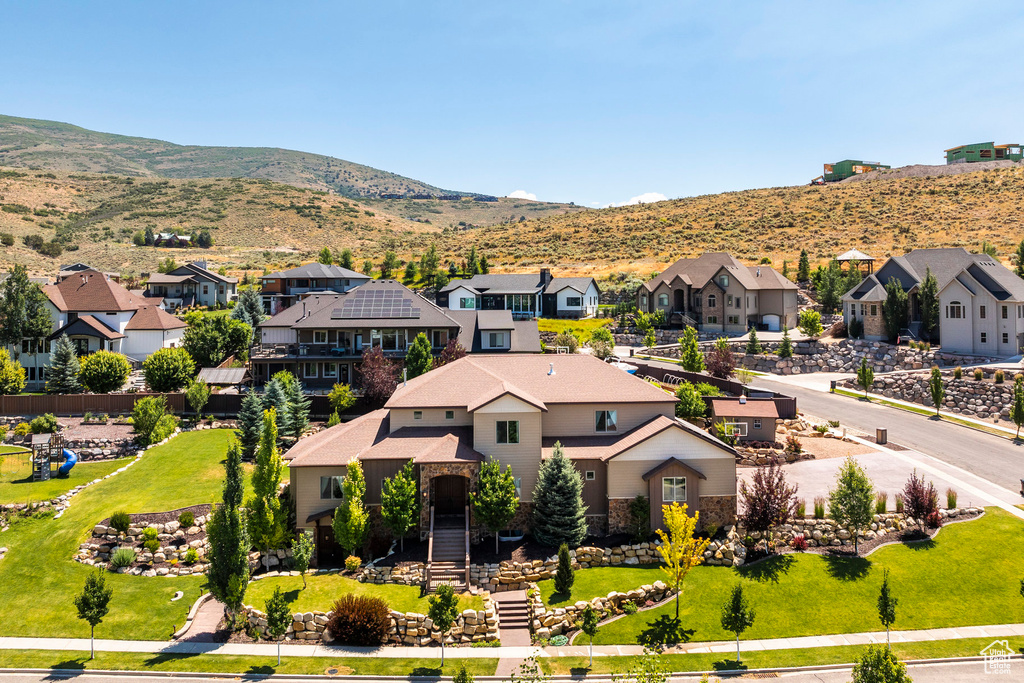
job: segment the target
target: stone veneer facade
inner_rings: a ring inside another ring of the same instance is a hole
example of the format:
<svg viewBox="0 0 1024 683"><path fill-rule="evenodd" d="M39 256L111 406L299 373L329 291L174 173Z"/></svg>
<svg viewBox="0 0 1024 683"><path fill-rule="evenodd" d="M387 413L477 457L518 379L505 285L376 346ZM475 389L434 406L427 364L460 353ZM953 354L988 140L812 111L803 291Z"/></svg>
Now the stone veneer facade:
<svg viewBox="0 0 1024 683"><path fill-rule="evenodd" d="M420 513L420 525L421 535L425 535L430 528L430 502L432 498L432 491L433 481L436 477L452 475L464 477L469 480L469 492L477 491L480 463L474 462L467 463L427 463L420 465L419 475L421 500ZM476 528L472 533L478 540L480 531Z"/></svg>
<svg viewBox="0 0 1024 683"><path fill-rule="evenodd" d="M700 496L700 527L702 528L708 524L714 524L720 527L733 524L737 513L737 496ZM629 507L631 499L609 499L608 534L628 533L631 527Z"/></svg>

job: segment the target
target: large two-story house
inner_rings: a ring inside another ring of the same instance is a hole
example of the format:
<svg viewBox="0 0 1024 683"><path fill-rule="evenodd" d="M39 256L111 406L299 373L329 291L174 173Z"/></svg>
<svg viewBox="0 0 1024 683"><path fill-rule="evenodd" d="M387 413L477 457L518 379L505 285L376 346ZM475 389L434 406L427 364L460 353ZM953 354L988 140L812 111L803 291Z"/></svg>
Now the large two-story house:
<svg viewBox="0 0 1024 683"><path fill-rule="evenodd" d="M192 306L222 307L237 299L237 278L224 276L207 269L205 262L192 262L179 267L167 273L154 273L149 276L145 295L149 297L162 297L164 306L168 311Z"/></svg>
<svg viewBox="0 0 1024 683"><path fill-rule="evenodd" d="M507 310L516 318L552 317L569 318L578 318L596 315L599 305L600 291L594 278L588 277L553 278L549 269L543 268L536 274L479 274L467 279L452 280L435 295L438 305L451 310Z"/></svg>
<svg viewBox="0 0 1024 683"><path fill-rule="evenodd" d="M908 332L915 337L921 337L922 314L920 290L929 270L937 280L939 304L938 340L945 351L990 356L1015 356L1024 346L1024 280L987 254L973 254L962 248L916 249L902 256L892 257L842 297L844 320L848 326L855 318L863 323L865 339L882 341L886 336L882 307L887 297L886 286L893 277L908 294Z"/></svg>
<svg viewBox="0 0 1024 683"><path fill-rule="evenodd" d="M45 387L46 371L54 340L66 334L80 356L102 350L117 352L139 361L161 348L179 346L187 324L168 313L150 299L133 294L102 272L91 270L67 272L55 285L47 285L42 288L48 298L47 307L53 326L53 331L46 340L36 345L26 341L10 350L27 370L27 389L35 391Z"/></svg>
<svg viewBox="0 0 1024 683"><path fill-rule="evenodd" d="M701 513L701 524L730 524L736 513L736 470L734 449L700 429L674 417L675 396L589 355L532 355L470 355L400 385L384 408L302 440L286 453L299 528L314 530L322 562L336 556L330 521L339 501L347 464L357 458L364 469L367 485L366 501L373 510L379 507L382 482L411 460L414 464L422 500L419 534L424 538L431 530L431 521L443 519L448 527L468 525L477 538L484 533L467 505L482 463L490 457L511 468L522 504L511 529L528 530L534 490L540 466L559 442L584 480L583 496L592 535L617 534L629 529L629 503L639 495L650 500L652 528L662 526L662 504L678 501Z"/></svg>
<svg viewBox="0 0 1024 683"><path fill-rule="evenodd" d="M746 266L727 253L706 253L697 258L680 259L637 289L637 310L649 313L659 310L664 312L669 323L693 325L704 331L717 331L740 334L751 328L776 331L796 327L798 315L797 285L767 265Z"/></svg>
<svg viewBox="0 0 1024 683"><path fill-rule="evenodd" d="M311 263L261 276L261 292L265 314L273 316L291 306L300 299L316 293L344 293L370 281L372 277L335 265L327 265L319 263Z"/></svg>

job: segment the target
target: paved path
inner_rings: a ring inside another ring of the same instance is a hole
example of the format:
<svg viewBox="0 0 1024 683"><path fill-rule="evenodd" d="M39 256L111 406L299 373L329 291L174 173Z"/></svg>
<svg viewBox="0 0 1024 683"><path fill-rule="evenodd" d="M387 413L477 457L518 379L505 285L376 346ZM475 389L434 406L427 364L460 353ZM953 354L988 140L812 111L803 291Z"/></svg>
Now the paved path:
<svg viewBox="0 0 1024 683"><path fill-rule="evenodd" d="M220 623L224 616L225 610L224 604L211 598L200 607L193 620L188 630L179 640L183 642L210 643L215 642L215 637Z"/></svg>
<svg viewBox="0 0 1024 683"><path fill-rule="evenodd" d="M103 640L97 639L96 651L177 654L215 654L276 657L277 646L272 643L230 644L183 642ZM339 647L316 644L287 643L280 647L283 656L401 658L440 659L440 647ZM741 640L741 651L746 652L885 643L886 633L870 632L771 639ZM892 631L891 642L923 642L969 638L1001 638L1024 635L1024 623L902 631ZM524 659L529 656L584 657L588 652L587 646L546 647L515 647L504 646L497 648L446 648L446 656L450 658L504 658ZM0 637L0 649L89 651L90 639ZM690 653L735 654L735 641L720 641L685 643L667 648L668 653ZM642 646L594 646L594 657L642 654Z"/></svg>

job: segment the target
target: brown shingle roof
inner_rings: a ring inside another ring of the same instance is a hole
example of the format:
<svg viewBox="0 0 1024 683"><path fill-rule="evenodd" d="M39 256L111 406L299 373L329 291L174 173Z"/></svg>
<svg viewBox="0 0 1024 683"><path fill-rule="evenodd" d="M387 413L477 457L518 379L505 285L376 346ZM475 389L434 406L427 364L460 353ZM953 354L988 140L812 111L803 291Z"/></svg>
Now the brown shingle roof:
<svg viewBox="0 0 1024 683"><path fill-rule="evenodd" d="M119 333L91 315L82 315L51 334L48 339L55 339L65 334L70 335L78 334L88 336L93 336L109 340L114 340L124 338L124 334Z"/></svg>
<svg viewBox="0 0 1024 683"><path fill-rule="evenodd" d="M731 399L727 398L721 399L711 399L711 406L713 414L720 417L766 418L775 419L779 416L774 400L755 400L747 399L745 403L741 403L739 399Z"/></svg>
<svg viewBox="0 0 1024 683"><path fill-rule="evenodd" d="M366 460L381 459L390 459L413 460L417 463L436 462L478 462L484 460L484 456L473 449L472 429L468 427L403 427L388 435L359 457Z"/></svg>
<svg viewBox="0 0 1024 683"><path fill-rule="evenodd" d="M678 399L653 385L586 354L566 355L523 354L519 355L470 355L413 379L398 388L386 405L390 408L463 407L476 404L488 397L494 397L499 389L526 395L543 404L614 403L675 403ZM549 367L553 367L554 373L549 375Z"/></svg>
<svg viewBox="0 0 1024 683"><path fill-rule="evenodd" d="M289 467L333 466L344 465L372 447L376 442L387 435L389 427L388 410L379 409L348 422L337 425L301 440L283 455L284 459L290 461Z"/></svg>
<svg viewBox="0 0 1024 683"><path fill-rule="evenodd" d="M125 330L165 330L185 328L187 326L185 322L155 305L142 305L125 326Z"/></svg>
<svg viewBox="0 0 1024 683"><path fill-rule="evenodd" d="M728 452L734 454L734 449L718 439L686 422L663 416L657 416L651 420L629 431L619 435L581 436L557 438L551 437L544 438L542 442L542 459L551 457L555 443L560 442L567 457L571 459L597 459L606 461L637 446L651 438L669 429L676 429L707 442Z"/></svg>
<svg viewBox="0 0 1024 683"><path fill-rule="evenodd" d="M127 311L137 309L142 303L141 298L137 298L121 285L111 280L104 274L93 270L77 272L56 284L43 287L44 291L56 307L62 311Z"/></svg>

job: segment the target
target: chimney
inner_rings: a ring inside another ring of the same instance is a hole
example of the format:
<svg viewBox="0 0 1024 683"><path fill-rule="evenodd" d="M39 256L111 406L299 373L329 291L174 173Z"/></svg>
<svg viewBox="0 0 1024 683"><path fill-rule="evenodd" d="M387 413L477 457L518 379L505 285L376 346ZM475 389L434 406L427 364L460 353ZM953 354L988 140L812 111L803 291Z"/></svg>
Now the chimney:
<svg viewBox="0 0 1024 683"><path fill-rule="evenodd" d="M555 375L554 365L553 362L549 363L549 367L548 376L552 376Z"/></svg>
<svg viewBox="0 0 1024 683"><path fill-rule="evenodd" d="M407 368L403 368L403 373L402 371L403 379L403 387L407 386Z"/></svg>
<svg viewBox="0 0 1024 683"><path fill-rule="evenodd" d="M540 268L540 275L541 285L545 286L551 282L552 278L549 268Z"/></svg>
<svg viewBox="0 0 1024 683"><path fill-rule="evenodd" d="M302 314L299 320L305 319L306 315L306 303L303 299L302 304Z"/></svg>

